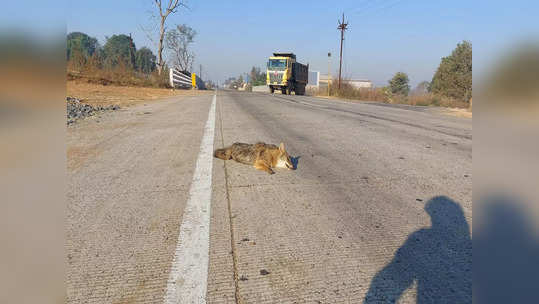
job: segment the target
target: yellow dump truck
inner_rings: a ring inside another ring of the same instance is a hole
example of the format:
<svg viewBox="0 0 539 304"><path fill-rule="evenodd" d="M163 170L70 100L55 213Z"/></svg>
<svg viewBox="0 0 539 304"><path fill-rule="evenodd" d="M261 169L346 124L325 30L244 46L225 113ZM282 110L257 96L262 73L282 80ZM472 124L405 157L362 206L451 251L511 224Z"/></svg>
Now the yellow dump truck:
<svg viewBox="0 0 539 304"><path fill-rule="evenodd" d="M305 89L308 79L308 65L306 65L296 62L296 55L292 53L273 53L273 56L269 58L267 65L267 77L266 82L272 94L276 90L281 90L282 94L291 94L292 90L297 95L305 95Z"/></svg>

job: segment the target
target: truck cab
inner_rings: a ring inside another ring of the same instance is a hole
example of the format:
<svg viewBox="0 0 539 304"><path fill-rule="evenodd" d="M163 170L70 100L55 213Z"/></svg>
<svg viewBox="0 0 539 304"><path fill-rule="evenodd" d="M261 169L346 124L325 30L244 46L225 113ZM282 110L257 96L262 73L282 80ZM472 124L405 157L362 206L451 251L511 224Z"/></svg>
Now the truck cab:
<svg viewBox="0 0 539 304"><path fill-rule="evenodd" d="M305 87L307 82L308 66L296 62L296 56L292 53L273 53L273 56L270 57L267 64L267 77L266 82L270 89L271 94L276 90L281 90L282 94L291 94L292 90L297 95L303 95L305 92Z"/></svg>

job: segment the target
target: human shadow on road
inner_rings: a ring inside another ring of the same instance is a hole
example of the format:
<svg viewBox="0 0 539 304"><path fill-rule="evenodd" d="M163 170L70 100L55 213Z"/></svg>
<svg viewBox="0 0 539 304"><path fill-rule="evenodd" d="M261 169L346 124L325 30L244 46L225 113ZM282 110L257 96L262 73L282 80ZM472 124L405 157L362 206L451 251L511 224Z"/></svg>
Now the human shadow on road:
<svg viewBox="0 0 539 304"><path fill-rule="evenodd" d="M472 303L472 243L469 226L460 207L457 203L445 196L438 196L429 200L425 206L425 210L431 217L431 227L418 230L411 234L405 242L396 252L391 262L375 275L371 282L369 290L366 295L364 303L395 303L407 288L413 285L413 281L417 282L417 303Z"/></svg>
<svg viewBox="0 0 539 304"><path fill-rule="evenodd" d="M297 169L298 167L299 160L301 157L302 156L298 156L294 157L290 157L290 159L294 167L294 169Z"/></svg>

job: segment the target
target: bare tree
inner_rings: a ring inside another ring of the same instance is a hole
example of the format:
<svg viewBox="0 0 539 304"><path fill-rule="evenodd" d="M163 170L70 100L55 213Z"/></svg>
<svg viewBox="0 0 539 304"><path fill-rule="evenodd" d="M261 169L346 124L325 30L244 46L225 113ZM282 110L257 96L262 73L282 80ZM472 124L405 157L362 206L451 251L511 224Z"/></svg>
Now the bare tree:
<svg viewBox="0 0 539 304"><path fill-rule="evenodd" d="M188 49L189 45L195 40L193 40L196 35L196 31L195 31L190 27L184 24L178 25L176 29L171 30L167 32L166 37L166 46L170 51L172 56L171 60L172 65L180 70L191 71L194 60L194 54Z"/></svg>
<svg viewBox="0 0 539 304"><path fill-rule="evenodd" d="M164 46L163 42L165 38L165 33L166 29L165 24L167 17L172 13L176 13L179 6L185 6L185 4L179 0L168 0L168 4L164 8L162 5L162 0L154 0L155 3L159 11L160 19L159 41L158 44L158 60L157 65L159 74L161 74L163 70L164 66L164 62L162 54Z"/></svg>

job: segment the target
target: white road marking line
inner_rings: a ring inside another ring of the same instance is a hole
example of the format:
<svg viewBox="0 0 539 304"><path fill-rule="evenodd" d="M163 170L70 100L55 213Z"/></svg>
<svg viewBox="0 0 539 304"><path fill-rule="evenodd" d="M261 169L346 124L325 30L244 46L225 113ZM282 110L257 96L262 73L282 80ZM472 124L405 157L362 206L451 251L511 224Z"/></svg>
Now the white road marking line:
<svg viewBox="0 0 539 304"><path fill-rule="evenodd" d="M195 304L206 303L206 298L209 255L209 233L212 185L213 148L214 142L216 96L214 94L202 140L187 203L184 212L176 249L167 285L164 303L191 303Z"/></svg>

